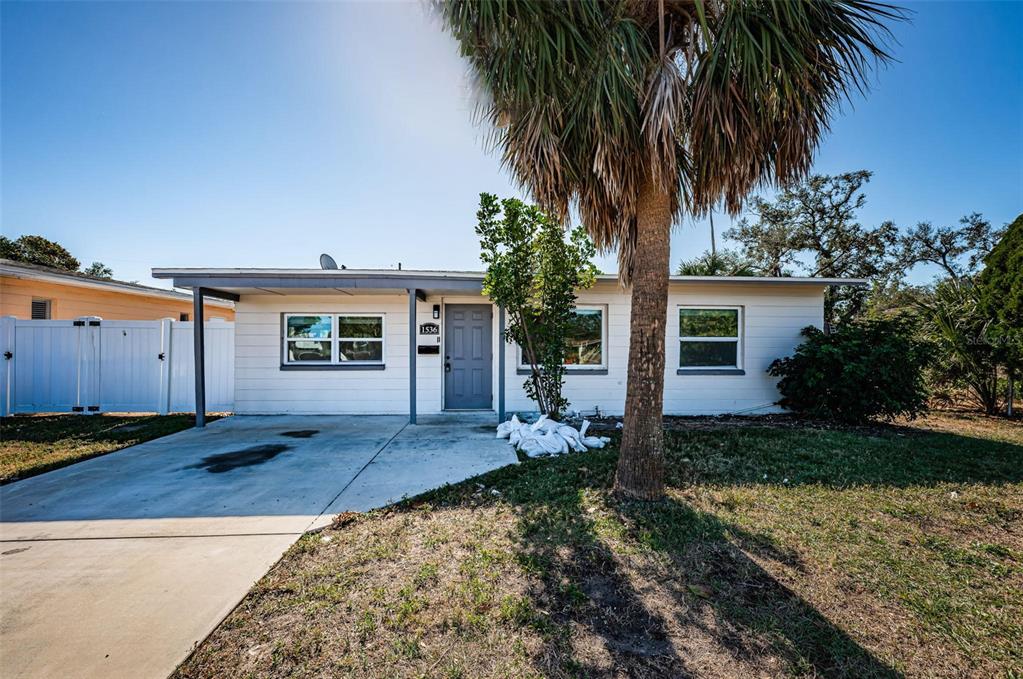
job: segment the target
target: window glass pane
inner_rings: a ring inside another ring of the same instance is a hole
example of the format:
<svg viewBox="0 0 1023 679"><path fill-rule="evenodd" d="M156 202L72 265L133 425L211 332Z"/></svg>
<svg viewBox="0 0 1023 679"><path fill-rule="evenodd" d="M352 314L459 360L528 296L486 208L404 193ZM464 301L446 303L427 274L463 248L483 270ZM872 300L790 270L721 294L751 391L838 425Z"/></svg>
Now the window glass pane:
<svg viewBox="0 0 1023 679"><path fill-rule="evenodd" d="M308 316L289 316L287 319L287 337L316 338L331 338L331 331L332 317L328 315L321 316L317 315L310 315Z"/></svg>
<svg viewBox="0 0 1023 679"><path fill-rule="evenodd" d="M330 341L296 340L287 342L288 362L316 361L329 361L331 358L331 345Z"/></svg>
<svg viewBox="0 0 1023 679"><path fill-rule="evenodd" d="M339 316L339 337L352 338L382 338L382 333L383 320L381 317L361 316Z"/></svg>
<svg viewBox="0 0 1023 679"><path fill-rule="evenodd" d="M738 337L738 309L679 309L679 337Z"/></svg>
<svg viewBox="0 0 1023 679"><path fill-rule="evenodd" d="M566 333L566 350L565 365L602 365L602 331L603 327L602 310L596 309L576 309L569 323Z"/></svg>
<svg viewBox="0 0 1023 679"><path fill-rule="evenodd" d="M381 341L366 341L343 341L339 342L339 360L343 362L346 361L373 361L377 362L382 361L382 349L383 345Z"/></svg>
<svg viewBox="0 0 1023 679"><path fill-rule="evenodd" d="M737 342L722 342L684 341L680 344L680 367L735 367L737 363Z"/></svg>

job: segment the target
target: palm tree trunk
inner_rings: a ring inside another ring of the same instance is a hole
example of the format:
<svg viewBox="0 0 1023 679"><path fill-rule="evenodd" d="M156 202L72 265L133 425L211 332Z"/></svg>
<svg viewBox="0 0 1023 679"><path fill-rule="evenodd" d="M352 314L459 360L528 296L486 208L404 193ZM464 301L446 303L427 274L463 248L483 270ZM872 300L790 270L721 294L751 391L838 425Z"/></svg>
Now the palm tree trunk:
<svg viewBox="0 0 1023 679"><path fill-rule="evenodd" d="M615 492L630 498L649 500L659 499L663 494L663 398L671 219L670 197L649 181L640 191L637 207L637 232L632 277L630 339L625 419L621 449L615 480Z"/></svg>

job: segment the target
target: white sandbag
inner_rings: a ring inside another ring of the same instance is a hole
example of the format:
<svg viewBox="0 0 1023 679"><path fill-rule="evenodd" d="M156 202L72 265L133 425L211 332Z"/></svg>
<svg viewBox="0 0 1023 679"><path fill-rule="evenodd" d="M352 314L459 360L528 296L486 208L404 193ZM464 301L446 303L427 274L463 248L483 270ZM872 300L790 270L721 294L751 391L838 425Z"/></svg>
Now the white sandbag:
<svg viewBox="0 0 1023 679"><path fill-rule="evenodd" d="M550 454L563 454L569 452L569 447L567 441L556 433L548 433L536 438L541 444L546 452Z"/></svg>
<svg viewBox="0 0 1023 679"><path fill-rule="evenodd" d="M531 457L563 454L571 451L584 452L590 448L602 448L611 440L607 437L585 436L591 422L584 420L580 430L552 419L545 413L538 417L537 421L531 424L520 421L515 414L508 422L498 425L497 438L507 438L510 445Z"/></svg>
<svg viewBox="0 0 1023 679"><path fill-rule="evenodd" d="M518 445L518 450L530 457L537 457L547 454L543 446L537 438L533 437L521 441Z"/></svg>
<svg viewBox="0 0 1023 679"><path fill-rule="evenodd" d="M580 432L573 427L567 425L563 425L558 428L556 433L567 441L568 445L577 452L585 452L587 449L581 440Z"/></svg>

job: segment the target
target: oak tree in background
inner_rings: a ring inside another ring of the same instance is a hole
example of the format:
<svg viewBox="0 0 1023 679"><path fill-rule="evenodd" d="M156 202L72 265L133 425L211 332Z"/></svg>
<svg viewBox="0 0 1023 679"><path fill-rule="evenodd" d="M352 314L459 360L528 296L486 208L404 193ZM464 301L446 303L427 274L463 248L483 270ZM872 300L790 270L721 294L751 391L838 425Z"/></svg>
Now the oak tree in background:
<svg viewBox="0 0 1023 679"><path fill-rule="evenodd" d="M749 192L768 183L788 184L805 175L837 105L854 90L866 90L869 68L890 58L883 45L889 36L886 21L903 18L898 7L870 0L694 0L557 2L553 0L486 1L480 0L437 0L437 7L472 69L481 92L479 116L493 125L493 138L507 166L544 209L566 224L573 208L600 251L617 250L621 284L631 286L630 342L624 430L615 482L616 492L633 498L656 499L663 495L663 403L670 230L685 215L701 216L719 203L736 216Z"/></svg>
<svg viewBox="0 0 1023 679"><path fill-rule="evenodd" d="M484 193L481 197L476 230L481 242L481 259L486 267L482 291L507 312L506 340L519 344L524 364L529 365L530 374L524 385L527 395L536 402L541 412L557 417L568 405L562 394L569 326L573 319L577 290L591 287L598 272L591 260L596 252L584 229L576 228L566 235L560 223L536 207L515 199L498 200L496 196Z"/></svg>
<svg viewBox="0 0 1023 679"><path fill-rule="evenodd" d="M862 188L870 179L872 172L862 170L836 175L817 175L785 187L773 202L757 197L751 202L756 221L744 219L725 235L741 244L744 255L761 271L773 276L792 275L837 278L866 278L882 287L900 275L904 267L900 258L898 230L890 220L874 228L865 227L858 221L857 212L867 202ZM867 299L867 289L851 287L830 287L825 294L825 318L830 326L859 315Z"/></svg>
<svg viewBox="0 0 1023 679"><path fill-rule="evenodd" d="M932 264L941 268L946 276L956 281L975 276L982 262L1002 236L1004 229L996 229L979 213L973 213L959 219L959 227L949 226L934 227L930 222L921 222L900 238L900 256L904 267L908 269L920 264Z"/></svg>
<svg viewBox="0 0 1023 679"><path fill-rule="evenodd" d="M52 267L72 272L78 271L80 264L79 260L72 256L70 252L58 243L37 235L24 235L14 240L10 239L5 236L0 236L0 257L14 261Z"/></svg>
<svg viewBox="0 0 1023 679"><path fill-rule="evenodd" d="M101 262L93 262L93 263L81 271L86 275L97 278L110 279L113 277L113 273L112 269Z"/></svg>

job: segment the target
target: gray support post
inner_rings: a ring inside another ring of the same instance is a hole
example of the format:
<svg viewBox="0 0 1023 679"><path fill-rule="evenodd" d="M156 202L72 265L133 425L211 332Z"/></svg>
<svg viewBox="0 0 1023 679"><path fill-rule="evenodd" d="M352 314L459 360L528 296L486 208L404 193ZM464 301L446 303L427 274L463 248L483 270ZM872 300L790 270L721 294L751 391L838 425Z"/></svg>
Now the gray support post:
<svg viewBox="0 0 1023 679"><path fill-rule="evenodd" d="M193 287L193 319L194 367L195 403L195 427L200 428L205 427L205 383L204 360L204 326L203 287Z"/></svg>
<svg viewBox="0 0 1023 679"><path fill-rule="evenodd" d="M498 316L499 324L498 379L498 419L500 424L505 421L505 380L506 376L505 369L506 342L505 331L505 310L503 306L499 306L499 311Z"/></svg>
<svg viewBox="0 0 1023 679"><path fill-rule="evenodd" d="M409 424L416 424L416 393L417 385L416 387L417 333L416 315L417 305L417 290L413 288L408 289L409 305Z"/></svg>

